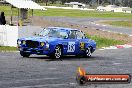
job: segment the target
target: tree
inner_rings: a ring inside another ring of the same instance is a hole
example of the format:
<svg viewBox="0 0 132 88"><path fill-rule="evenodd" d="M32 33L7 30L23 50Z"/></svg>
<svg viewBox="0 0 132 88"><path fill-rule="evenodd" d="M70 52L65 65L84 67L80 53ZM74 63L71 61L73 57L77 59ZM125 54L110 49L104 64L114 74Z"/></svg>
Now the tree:
<svg viewBox="0 0 132 88"><path fill-rule="evenodd" d="M115 0L115 5L120 6L121 6L121 2L119 0Z"/></svg>
<svg viewBox="0 0 132 88"><path fill-rule="evenodd" d="M132 7L132 0L128 0L128 7Z"/></svg>
<svg viewBox="0 0 132 88"><path fill-rule="evenodd" d="M32 0L38 3L43 2L43 0Z"/></svg>
<svg viewBox="0 0 132 88"><path fill-rule="evenodd" d="M128 6L128 0L122 0L122 5L126 7Z"/></svg>
<svg viewBox="0 0 132 88"><path fill-rule="evenodd" d="M46 6L48 5L48 0L45 0Z"/></svg>
<svg viewBox="0 0 132 88"><path fill-rule="evenodd" d="M67 0L60 0L63 5Z"/></svg>
<svg viewBox="0 0 132 88"><path fill-rule="evenodd" d="M115 4L115 0L109 0L110 2L110 4L114 5Z"/></svg>
<svg viewBox="0 0 132 88"><path fill-rule="evenodd" d="M86 4L91 4L89 3L93 0L86 0Z"/></svg>
<svg viewBox="0 0 132 88"><path fill-rule="evenodd" d="M57 0L50 0L53 5Z"/></svg>
<svg viewBox="0 0 132 88"><path fill-rule="evenodd" d="M108 0L100 0L99 4L100 2L100 5L105 5L110 4L110 1Z"/></svg>

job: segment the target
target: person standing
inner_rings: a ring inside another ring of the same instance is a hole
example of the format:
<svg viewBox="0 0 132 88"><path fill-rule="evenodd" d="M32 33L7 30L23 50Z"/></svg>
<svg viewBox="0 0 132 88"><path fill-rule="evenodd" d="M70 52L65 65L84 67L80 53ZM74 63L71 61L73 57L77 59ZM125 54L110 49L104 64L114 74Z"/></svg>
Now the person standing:
<svg viewBox="0 0 132 88"><path fill-rule="evenodd" d="M5 15L4 17L4 12L1 12L0 19L0 25L5 25L6 24Z"/></svg>

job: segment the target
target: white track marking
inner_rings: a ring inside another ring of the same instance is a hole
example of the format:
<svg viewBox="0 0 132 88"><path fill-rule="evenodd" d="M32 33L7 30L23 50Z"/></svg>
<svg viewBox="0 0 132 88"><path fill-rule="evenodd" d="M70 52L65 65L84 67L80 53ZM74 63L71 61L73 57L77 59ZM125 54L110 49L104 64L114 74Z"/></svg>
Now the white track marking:
<svg viewBox="0 0 132 88"><path fill-rule="evenodd" d="M46 88L44 87L53 87L66 86L70 84L46 84L44 85L40 85L28 86L15 87L9 87L12 88L33 88L42 87Z"/></svg>
<svg viewBox="0 0 132 88"><path fill-rule="evenodd" d="M105 27L107 25L101 25Z"/></svg>
<svg viewBox="0 0 132 88"><path fill-rule="evenodd" d="M58 68L47 68L50 70L56 70Z"/></svg>
<svg viewBox="0 0 132 88"><path fill-rule="evenodd" d="M97 24L95 25L99 25L101 24Z"/></svg>
<svg viewBox="0 0 132 88"><path fill-rule="evenodd" d="M123 63L114 63L112 64L117 65L121 64Z"/></svg>
<svg viewBox="0 0 132 88"><path fill-rule="evenodd" d="M100 49L98 50L102 50L111 49L119 49L128 48L132 48L132 44L126 44L122 45L119 45L107 47L103 47Z"/></svg>

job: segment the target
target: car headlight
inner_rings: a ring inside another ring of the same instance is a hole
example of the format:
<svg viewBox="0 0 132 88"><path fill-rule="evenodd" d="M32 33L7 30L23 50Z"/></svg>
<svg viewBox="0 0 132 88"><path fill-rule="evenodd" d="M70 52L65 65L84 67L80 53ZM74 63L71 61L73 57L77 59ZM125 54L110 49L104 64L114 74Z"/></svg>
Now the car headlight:
<svg viewBox="0 0 132 88"><path fill-rule="evenodd" d="M22 41L22 44L26 44L26 41Z"/></svg>
<svg viewBox="0 0 132 88"><path fill-rule="evenodd" d="M41 42L40 45L43 46L44 46L44 42Z"/></svg>
<svg viewBox="0 0 132 88"><path fill-rule="evenodd" d="M21 43L21 41L19 39L17 43L18 43L19 46Z"/></svg>

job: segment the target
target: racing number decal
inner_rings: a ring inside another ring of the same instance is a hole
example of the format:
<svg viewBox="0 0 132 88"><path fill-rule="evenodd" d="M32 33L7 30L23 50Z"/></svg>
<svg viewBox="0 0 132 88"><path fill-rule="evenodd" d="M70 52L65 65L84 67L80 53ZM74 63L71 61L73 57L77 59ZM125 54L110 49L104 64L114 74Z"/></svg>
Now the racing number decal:
<svg viewBox="0 0 132 88"><path fill-rule="evenodd" d="M68 42L68 48L67 52L74 52L75 50L75 42Z"/></svg>
<svg viewBox="0 0 132 88"><path fill-rule="evenodd" d="M80 49L83 50L84 50L84 46L85 44L86 43L82 42L80 44Z"/></svg>

